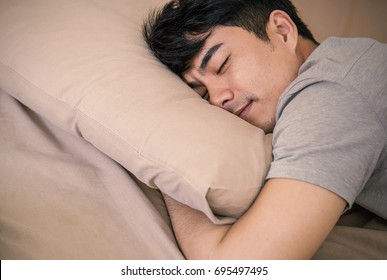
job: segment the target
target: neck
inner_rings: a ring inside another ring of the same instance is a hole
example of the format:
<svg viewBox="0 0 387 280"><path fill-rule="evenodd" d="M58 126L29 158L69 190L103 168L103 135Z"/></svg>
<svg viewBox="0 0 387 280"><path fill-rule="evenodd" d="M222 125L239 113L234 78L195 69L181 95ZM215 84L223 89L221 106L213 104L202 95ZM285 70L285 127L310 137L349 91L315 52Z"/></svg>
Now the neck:
<svg viewBox="0 0 387 280"><path fill-rule="evenodd" d="M302 38L304 37L299 36L299 40L298 42L297 49L298 55L301 61L301 64L305 62L306 60L310 55L318 46L317 44L309 40Z"/></svg>

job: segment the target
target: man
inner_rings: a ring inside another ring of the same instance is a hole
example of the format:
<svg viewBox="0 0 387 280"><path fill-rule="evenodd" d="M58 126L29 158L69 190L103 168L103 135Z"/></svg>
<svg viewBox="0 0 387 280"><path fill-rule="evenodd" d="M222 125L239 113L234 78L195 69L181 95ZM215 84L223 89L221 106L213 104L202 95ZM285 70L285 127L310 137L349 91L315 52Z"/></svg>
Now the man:
<svg viewBox="0 0 387 280"><path fill-rule="evenodd" d="M295 7L287 0L176 0L167 4L158 12L151 15L144 27L144 36L149 46L158 58L212 105L218 106L261 128L267 133L273 133L273 161L264 187L250 209L232 226L215 226L202 214L165 197L178 242L187 258L276 259L310 259L330 232L342 213L356 202L382 217L387 219L387 158L386 154L387 130L387 46L371 39L348 39L330 38L319 45L297 14Z"/></svg>

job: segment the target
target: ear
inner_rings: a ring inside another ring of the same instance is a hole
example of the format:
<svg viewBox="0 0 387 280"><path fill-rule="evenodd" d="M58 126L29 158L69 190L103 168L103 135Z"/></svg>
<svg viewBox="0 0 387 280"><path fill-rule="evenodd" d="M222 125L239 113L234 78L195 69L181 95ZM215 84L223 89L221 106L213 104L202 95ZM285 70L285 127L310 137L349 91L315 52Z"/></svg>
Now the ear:
<svg viewBox="0 0 387 280"><path fill-rule="evenodd" d="M267 30L270 35L275 36L284 43L292 50L295 52L298 41L298 30L295 24L288 14L283 11L279 10L275 10L270 14L269 21L267 26Z"/></svg>

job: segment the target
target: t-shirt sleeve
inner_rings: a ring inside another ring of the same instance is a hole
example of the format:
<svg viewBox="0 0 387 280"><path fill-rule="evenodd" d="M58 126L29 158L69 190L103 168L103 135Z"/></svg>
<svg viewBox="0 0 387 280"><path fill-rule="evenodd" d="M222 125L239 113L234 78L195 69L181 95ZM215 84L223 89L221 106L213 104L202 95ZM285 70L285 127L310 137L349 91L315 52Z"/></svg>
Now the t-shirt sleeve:
<svg viewBox="0 0 387 280"><path fill-rule="evenodd" d="M384 143L384 134L376 114L358 92L350 87L333 82L324 81L314 83L294 94L291 100L282 111L273 133L273 160L267 178L285 178L296 179L318 185L335 193L345 199L350 207L374 171L382 152Z"/></svg>

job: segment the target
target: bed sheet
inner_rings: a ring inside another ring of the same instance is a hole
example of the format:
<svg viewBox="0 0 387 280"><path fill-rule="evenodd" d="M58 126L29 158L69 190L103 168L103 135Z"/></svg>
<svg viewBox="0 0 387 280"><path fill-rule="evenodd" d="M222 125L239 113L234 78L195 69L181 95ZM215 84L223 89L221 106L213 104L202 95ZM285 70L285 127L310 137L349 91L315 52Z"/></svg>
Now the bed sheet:
<svg viewBox="0 0 387 280"><path fill-rule="evenodd" d="M0 89L0 259L182 259L168 223L154 206L161 201L155 190L147 189L147 195L152 197L153 204L135 182L130 173L82 139L73 136L57 128Z"/></svg>

